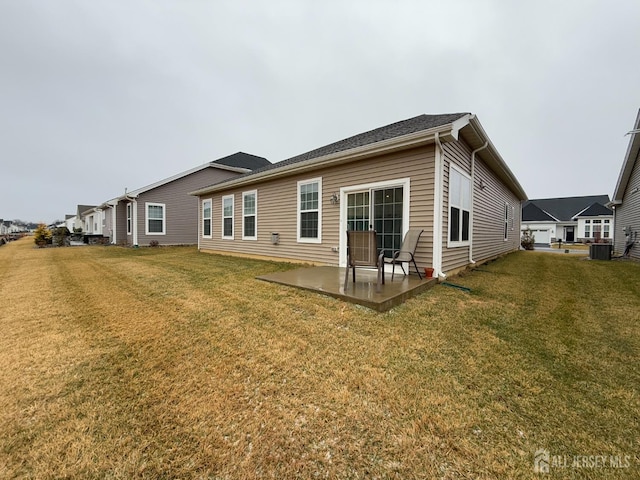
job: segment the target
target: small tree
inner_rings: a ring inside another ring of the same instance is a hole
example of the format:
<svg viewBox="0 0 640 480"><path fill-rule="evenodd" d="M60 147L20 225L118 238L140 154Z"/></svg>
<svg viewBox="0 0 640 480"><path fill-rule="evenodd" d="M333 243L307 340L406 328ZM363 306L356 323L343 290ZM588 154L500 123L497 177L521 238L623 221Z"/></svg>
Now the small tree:
<svg viewBox="0 0 640 480"><path fill-rule="evenodd" d="M521 246L526 250L534 250L535 236L532 234L531 229L526 229L523 233L521 239Z"/></svg>
<svg viewBox="0 0 640 480"><path fill-rule="evenodd" d="M53 235L53 242L58 246L65 246L67 242L66 241L67 237L71 234L68 229L65 225L64 227L58 227L54 230Z"/></svg>
<svg viewBox="0 0 640 480"><path fill-rule="evenodd" d="M41 223L37 227L34 233L34 241L39 247L43 247L48 244L51 244L52 240L52 232L48 229L46 225Z"/></svg>

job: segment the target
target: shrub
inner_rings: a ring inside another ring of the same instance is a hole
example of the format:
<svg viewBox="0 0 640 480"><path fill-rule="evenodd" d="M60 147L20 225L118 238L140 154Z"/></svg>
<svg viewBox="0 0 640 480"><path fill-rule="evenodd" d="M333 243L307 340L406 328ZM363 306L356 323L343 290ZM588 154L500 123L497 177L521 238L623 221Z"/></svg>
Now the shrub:
<svg viewBox="0 0 640 480"><path fill-rule="evenodd" d="M152 247L158 247L159 245L159 241L155 240L151 240L153 241L150 241L149 246Z"/></svg>
<svg viewBox="0 0 640 480"><path fill-rule="evenodd" d="M532 250L534 249L535 237L532 233L530 229L528 229L523 232L523 234L521 238L521 246L526 250Z"/></svg>
<svg viewBox="0 0 640 480"><path fill-rule="evenodd" d="M49 230L45 224L39 224L34 233L34 241L39 247L43 247L48 244L52 244L52 234L51 230Z"/></svg>
<svg viewBox="0 0 640 480"><path fill-rule="evenodd" d="M54 230L53 235L53 242L58 246L65 246L67 242L66 239L70 236L70 232L67 227L59 227Z"/></svg>

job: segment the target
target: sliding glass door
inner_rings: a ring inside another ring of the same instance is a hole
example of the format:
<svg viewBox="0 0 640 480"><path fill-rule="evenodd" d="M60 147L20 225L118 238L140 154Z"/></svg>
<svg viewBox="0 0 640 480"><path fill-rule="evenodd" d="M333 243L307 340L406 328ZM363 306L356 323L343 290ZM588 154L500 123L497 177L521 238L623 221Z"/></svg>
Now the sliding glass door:
<svg viewBox="0 0 640 480"><path fill-rule="evenodd" d="M376 230L378 242L378 249L390 250L387 255L391 255L390 251L399 249L402 242L403 232L403 215L404 189L401 185L387 188L373 189L347 193L347 229L360 231L372 229Z"/></svg>

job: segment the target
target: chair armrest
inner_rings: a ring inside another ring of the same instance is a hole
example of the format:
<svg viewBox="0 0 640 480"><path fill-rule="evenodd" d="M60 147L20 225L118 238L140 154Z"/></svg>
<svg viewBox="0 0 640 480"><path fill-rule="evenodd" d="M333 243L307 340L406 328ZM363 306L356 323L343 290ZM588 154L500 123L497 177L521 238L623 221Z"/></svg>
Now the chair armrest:
<svg viewBox="0 0 640 480"><path fill-rule="evenodd" d="M389 256L384 256L387 258L394 258L400 251L399 249L395 249L385 248L387 249L382 249L379 251L383 254L386 252L391 252L391 255Z"/></svg>

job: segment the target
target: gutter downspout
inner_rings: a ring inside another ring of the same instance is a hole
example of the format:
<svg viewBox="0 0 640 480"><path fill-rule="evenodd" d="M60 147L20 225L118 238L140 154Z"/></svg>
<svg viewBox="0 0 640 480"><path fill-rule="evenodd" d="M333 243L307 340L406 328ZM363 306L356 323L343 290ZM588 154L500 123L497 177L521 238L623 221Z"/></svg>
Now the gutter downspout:
<svg viewBox="0 0 640 480"><path fill-rule="evenodd" d="M435 132L435 146L436 144L434 164L435 169L434 188L434 206L433 229L433 255L432 262L436 278L446 278L446 276L442 271L442 219L443 171L443 161L444 151L439 137L439 133Z"/></svg>
<svg viewBox="0 0 640 480"><path fill-rule="evenodd" d="M470 242L469 247L469 261L472 265L476 263L473 257L473 240L474 218L474 208L475 176L475 157L476 153L488 147L488 140L484 144L484 145L472 151L471 156L471 183L472 189L470 199L470 219L469 238Z"/></svg>

